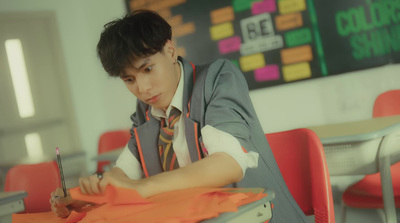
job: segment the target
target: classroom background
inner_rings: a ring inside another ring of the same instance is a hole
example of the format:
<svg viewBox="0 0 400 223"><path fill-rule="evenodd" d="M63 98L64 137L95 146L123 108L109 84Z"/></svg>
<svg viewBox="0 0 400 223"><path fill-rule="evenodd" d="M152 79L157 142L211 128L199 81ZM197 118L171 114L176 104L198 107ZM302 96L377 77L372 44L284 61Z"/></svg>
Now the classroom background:
<svg viewBox="0 0 400 223"><path fill-rule="evenodd" d="M22 136L31 130L36 128L43 133L43 137L52 138L43 144L43 156L55 156L55 148L60 147L61 153L70 154L83 152L85 161L83 173L94 173L97 163L91 159L97 154L97 145L100 134L109 130L130 128L130 116L135 110L135 98L125 87L122 81L108 77L103 69L96 55L96 45L104 24L127 13L127 1L91 0L71 0L67 1L55 0L0 0L0 32L21 25L28 18L37 18L41 21L38 27L26 32L39 42L31 51L32 60L27 59L26 63L32 68L32 72L38 74L29 76L31 81L33 98L38 102L37 116L23 123L15 118L16 110L15 101L10 101L10 86L8 72L1 72L0 95L0 161L2 166L28 156ZM393 63L372 68L359 70L336 75L259 88L250 91L250 95L265 133L269 133L305 127L367 119L372 117L373 104L377 96L386 91L400 88L400 64ZM362 177L335 177L331 183L339 190ZM2 62L6 60L3 52L1 56L2 70L7 68ZM46 57L39 59L41 50L46 51ZM68 163L63 169L68 172ZM46 44L52 49L47 52ZM33 24L27 23L28 26L37 27ZM74 182L68 181L69 185L73 186ZM37 34L27 32L36 30ZM47 32L51 36L43 37ZM50 31L44 29L50 26Z"/></svg>

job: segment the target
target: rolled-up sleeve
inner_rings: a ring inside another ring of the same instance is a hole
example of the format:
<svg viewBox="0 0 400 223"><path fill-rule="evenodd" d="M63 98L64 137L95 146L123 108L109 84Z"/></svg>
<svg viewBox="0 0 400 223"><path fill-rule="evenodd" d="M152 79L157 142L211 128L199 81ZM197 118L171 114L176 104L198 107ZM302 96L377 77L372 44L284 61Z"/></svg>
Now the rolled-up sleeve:
<svg viewBox="0 0 400 223"><path fill-rule="evenodd" d="M116 167L117 167L121 169L130 179L135 180L141 179L143 175L143 172L140 164L136 157L134 156L130 150L129 151L128 145L126 145L116 162L115 168Z"/></svg>
<svg viewBox="0 0 400 223"><path fill-rule="evenodd" d="M253 151L247 152L244 151L239 142L236 138L231 135L227 133L217 129L209 125L205 125L201 130L203 142L204 146L208 153L210 155L217 152L224 152L231 156L240 166L243 172L244 177L247 168L258 168L258 162L259 154Z"/></svg>

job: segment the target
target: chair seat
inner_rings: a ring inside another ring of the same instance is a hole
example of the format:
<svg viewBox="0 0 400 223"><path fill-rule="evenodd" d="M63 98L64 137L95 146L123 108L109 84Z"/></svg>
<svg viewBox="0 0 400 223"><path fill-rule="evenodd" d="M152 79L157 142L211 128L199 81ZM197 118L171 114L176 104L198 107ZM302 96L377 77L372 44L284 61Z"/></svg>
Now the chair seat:
<svg viewBox="0 0 400 223"><path fill-rule="evenodd" d="M361 208L383 208L383 201L382 194L380 177L380 173L375 173L377 174L368 175L361 180L355 184L351 186L343 193L342 198L343 201L347 206ZM400 208L400 162L392 165L391 170L392 177L393 191L395 199L395 204L396 208Z"/></svg>

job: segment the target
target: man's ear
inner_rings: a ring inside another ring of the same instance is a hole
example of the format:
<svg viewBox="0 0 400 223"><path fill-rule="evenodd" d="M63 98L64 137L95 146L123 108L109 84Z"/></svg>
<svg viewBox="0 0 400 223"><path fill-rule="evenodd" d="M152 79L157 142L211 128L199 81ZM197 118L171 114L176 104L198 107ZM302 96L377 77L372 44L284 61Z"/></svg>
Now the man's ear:
<svg viewBox="0 0 400 223"><path fill-rule="evenodd" d="M169 58L174 62L177 58L178 54L177 56L177 51L174 44L171 40L167 40L166 45L165 43L164 51Z"/></svg>

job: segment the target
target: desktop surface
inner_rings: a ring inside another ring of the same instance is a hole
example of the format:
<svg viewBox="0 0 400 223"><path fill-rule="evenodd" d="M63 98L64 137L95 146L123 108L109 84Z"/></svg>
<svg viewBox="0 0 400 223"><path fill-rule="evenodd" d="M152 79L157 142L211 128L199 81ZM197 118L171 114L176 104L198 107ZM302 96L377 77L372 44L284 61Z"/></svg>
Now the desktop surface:
<svg viewBox="0 0 400 223"><path fill-rule="evenodd" d="M18 191L14 192L1 192L0 195L0 216L4 216L19 212L26 210L25 209L23 198L24 198L28 195L25 191Z"/></svg>

